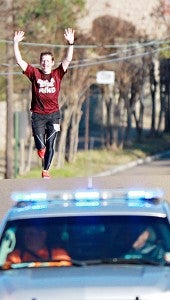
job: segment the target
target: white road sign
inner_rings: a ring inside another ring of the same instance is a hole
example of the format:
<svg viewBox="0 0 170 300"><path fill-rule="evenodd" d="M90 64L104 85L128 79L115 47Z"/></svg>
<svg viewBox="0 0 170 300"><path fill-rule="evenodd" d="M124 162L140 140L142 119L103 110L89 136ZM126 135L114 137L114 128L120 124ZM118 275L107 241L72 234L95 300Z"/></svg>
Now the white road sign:
<svg viewBox="0 0 170 300"><path fill-rule="evenodd" d="M114 84L115 78L115 72L113 71L100 71L96 73L96 82L99 84Z"/></svg>

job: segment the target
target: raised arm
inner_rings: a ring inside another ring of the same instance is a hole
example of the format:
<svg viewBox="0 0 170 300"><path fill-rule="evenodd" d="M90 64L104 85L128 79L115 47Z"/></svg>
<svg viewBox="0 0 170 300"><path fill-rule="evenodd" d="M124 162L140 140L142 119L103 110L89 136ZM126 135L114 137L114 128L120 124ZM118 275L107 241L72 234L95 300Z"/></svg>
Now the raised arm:
<svg viewBox="0 0 170 300"><path fill-rule="evenodd" d="M68 43L69 44L67 52L65 57L63 61L62 60L62 64L64 71L66 71L72 59L73 55L74 39L74 33L75 31L71 28L67 28L69 29L65 29L65 33L64 36Z"/></svg>
<svg viewBox="0 0 170 300"><path fill-rule="evenodd" d="M14 37L14 53L17 64L20 66L23 71L26 71L28 64L27 62L23 60L19 49L19 42L21 42L24 38L24 33L23 31L19 31L17 32L16 30Z"/></svg>

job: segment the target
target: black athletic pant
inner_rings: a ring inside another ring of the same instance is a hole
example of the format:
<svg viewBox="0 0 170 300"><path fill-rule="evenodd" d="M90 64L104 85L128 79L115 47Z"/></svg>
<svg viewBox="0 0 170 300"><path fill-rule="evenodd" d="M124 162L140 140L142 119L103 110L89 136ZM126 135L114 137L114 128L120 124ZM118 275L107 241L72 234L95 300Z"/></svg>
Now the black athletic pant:
<svg viewBox="0 0 170 300"><path fill-rule="evenodd" d="M46 147L46 150L44 160L44 170L48 170L50 167L54 154L55 148L54 150L55 144L55 143L58 131L60 131L60 113L58 112L53 112L55 113L48 114L44 114L32 113L32 129L36 148L39 150L45 147Z"/></svg>

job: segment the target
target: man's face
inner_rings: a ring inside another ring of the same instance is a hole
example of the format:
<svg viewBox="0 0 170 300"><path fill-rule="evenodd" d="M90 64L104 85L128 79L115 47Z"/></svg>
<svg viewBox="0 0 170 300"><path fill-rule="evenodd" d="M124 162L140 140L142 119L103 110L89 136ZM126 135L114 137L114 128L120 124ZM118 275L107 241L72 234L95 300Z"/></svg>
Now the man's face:
<svg viewBox="0 0 170 300"><path fill-rule="evenodd" d="M54 65L54 61L52 59L51 55L46 54L44 55L43 55L41 60L40 63L42 70L44 74L50 74L53 66Z"/></svg>
<svg viewBox="0 0 170 300"><path fill-rule="evenodd" d="M46 232L41 228L39 228L39 229L33 226L28 226L30 227L25 228L24 233L24 243L25 245L28 249L36 251L45 246L44 244L46 239Z"/></svg>

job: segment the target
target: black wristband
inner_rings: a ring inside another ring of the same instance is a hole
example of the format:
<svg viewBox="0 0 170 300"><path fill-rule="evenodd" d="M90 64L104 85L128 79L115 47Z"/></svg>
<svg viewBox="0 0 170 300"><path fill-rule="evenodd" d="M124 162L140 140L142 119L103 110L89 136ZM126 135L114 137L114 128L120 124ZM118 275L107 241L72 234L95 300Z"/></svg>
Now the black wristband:
<svg viewBox="0 0 170 300"><path fill-rule="evenodd" d="M74 46L74 42L72 43L67 43L72 46L73 44Z"/></svg>

